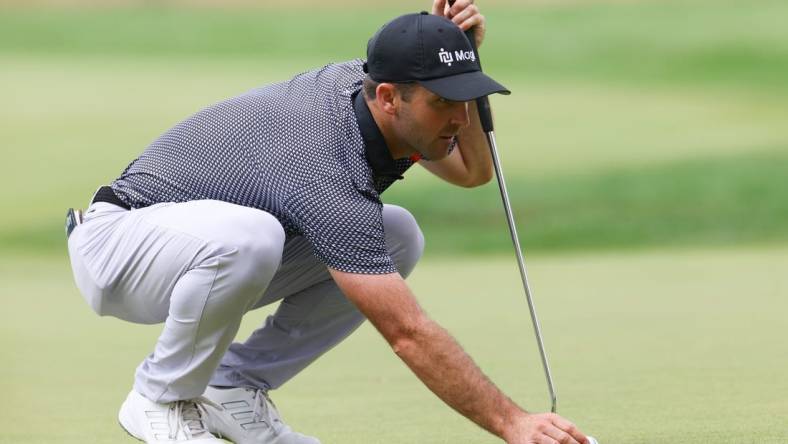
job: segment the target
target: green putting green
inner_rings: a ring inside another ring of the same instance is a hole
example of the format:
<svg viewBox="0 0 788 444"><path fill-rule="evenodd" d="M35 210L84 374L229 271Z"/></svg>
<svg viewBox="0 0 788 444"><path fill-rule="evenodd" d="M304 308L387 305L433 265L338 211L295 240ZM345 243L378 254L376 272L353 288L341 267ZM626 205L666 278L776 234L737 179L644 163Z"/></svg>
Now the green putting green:
<svg viewBox="0 0 788 444"><path fill-rule="evenodd" d="M788 249L665 250L624 254L529 255L530 276L559 395L559 411L605 443L649 444L656 443L783 444L788 437L785 370L788 366L785 327ZM0 258L5 309L0 312L0 374L6 406L0 416L0 443L83 443L133 442L116 424L116 412L132 384L134 368L151 349L161 326L140 326L94 315L78 294L71 280L65 255ZM331 443L499 443L442 404L409 371L368 324L272 396L291 425ZM547 391L514 259L508 256L443 258L428 253L409 282L430 315L454 334L487 374L525 408L549 410ZM269 311L265 308L247 315L238 338L248 336Z"/></svg>
<svg viewBox="0 0 788 444"><path fill-rule="evenodd" d="M515 92L492 100L499 144L559 394L559 410L605 444L788 443L786 313L788 309L788 125L788 26L788 4L784 0L531 2L492 0L481 5L490 26L481 54L485 69ZM0 443L132 442L116 424L117 409L131 386L134 368L151 349L160 327L132 325L92 314L72 284L61 228L66 207L84 206L97 186L108 183L162 131L206 105L323 64L362 56L367 38L381 23L399 13L426 8L429 1L409 0L384 6L357 0L328 3L305 0L293 6L251 9L186 8L149 3L136 7L0 7L0 202L4 210L0 233L0 385L5 396L0 412ZM382 197L413 210L425 231L428 250L410 282L429 313L454 333L494 381L530 410L549 409L548 396L495 183L473 190L453 189L416 168ZM368 324L273 396L288 421L328 443L499 443L441 404L397 359ZM247 336L266 314L266 309L248 314L239 337Z"/></svg>

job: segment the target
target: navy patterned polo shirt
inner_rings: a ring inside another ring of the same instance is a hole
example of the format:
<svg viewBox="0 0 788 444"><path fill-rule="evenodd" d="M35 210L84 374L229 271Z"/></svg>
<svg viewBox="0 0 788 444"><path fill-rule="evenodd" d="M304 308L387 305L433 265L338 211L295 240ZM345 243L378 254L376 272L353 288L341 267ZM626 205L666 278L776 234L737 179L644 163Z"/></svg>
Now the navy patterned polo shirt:
<svg viewBox="0 0 788 444"><path fill-rule="evenodd" d="M385 246L380 195L414 163L411 159L393 159L360 92L363 76L362 61L355 60L300 74L288 81L263 87L208 107L173 127L152 143L111 185L117 196L132 208L141 208L158 203L213 199L261 209L276 217L289 235L303 235L312 244L315 255L329 267L350 273L380 274L398 271Z"/></svg>

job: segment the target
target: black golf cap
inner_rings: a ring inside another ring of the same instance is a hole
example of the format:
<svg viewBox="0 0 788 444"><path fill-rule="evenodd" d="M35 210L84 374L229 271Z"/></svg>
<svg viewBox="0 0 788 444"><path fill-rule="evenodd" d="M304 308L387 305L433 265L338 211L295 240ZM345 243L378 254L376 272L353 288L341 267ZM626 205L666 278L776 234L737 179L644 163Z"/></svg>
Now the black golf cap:
<svg viewBox="0 0 788 444"><path fill-rule="evenodd" d="M469 40L458 26L446 18L422 12L422 13L403 15L384 25L368 42L365 70L374 81L381 82L401 83L406 82L417 82L434 93L444 98L455 101L467 101L495 93L510 94L509 90L482 72L478 58Z"/></svg>

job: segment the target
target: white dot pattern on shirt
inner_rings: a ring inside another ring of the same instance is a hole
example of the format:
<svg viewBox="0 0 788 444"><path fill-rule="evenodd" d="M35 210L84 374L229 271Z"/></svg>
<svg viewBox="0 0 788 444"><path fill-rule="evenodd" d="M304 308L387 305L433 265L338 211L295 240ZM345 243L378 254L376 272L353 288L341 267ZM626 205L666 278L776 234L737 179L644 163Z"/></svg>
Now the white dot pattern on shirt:
<svg viewBox="0 0 788 444"><path fill-rule="evenodd" d="M360 89L363 73L359 59L303 73L286 82L266 86L206 108L173 127L150 145L111 185L117 195L134 209L162 202L179 202L203 199L220 200L261 209L275 216L289 235L304 235L312 244L316 256L328 266L345 272L375 274L396 272L396 268L386 249L382 220L382 205L379 195L395 181L395 177L375 177L366 159L364 144L353 110L351 95ZM403 173L413 164L408 158L395 161L399 175Z"/></svg>

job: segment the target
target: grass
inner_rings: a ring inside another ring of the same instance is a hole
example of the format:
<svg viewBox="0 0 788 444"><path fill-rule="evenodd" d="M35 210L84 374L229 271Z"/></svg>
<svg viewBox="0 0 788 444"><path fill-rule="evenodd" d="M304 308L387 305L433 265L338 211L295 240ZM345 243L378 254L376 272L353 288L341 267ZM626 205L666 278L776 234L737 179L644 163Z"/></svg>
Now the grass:
<svg viewBox="0 0 788 444"><path fill-rule="evenodd" d="M625 4L530 5L500 4L489 7L489 40L483 49L486 68L516 92L511 97L494 97L498 138L517 213L524 225L525 244L534 249L640 248L664 243L708 245L783 242L788 235L784 173L788 144L786 92L788 39L779 17L788 16L786 3L768 0L751 3L698 1L682 3L644 2ZM13 208L0 227L1 249L55 251L61 246L60 224L65 207L83 205L98 185L112 181L147 144L174 123L202 107L251 88L327 62L361 56L367 36L395 10L362 8L352 17L319 9L320 14L282 8L239 10L152 7L7 9L0 16L0 107L0 143L8 160L0 167L4 183L0 195L4 207ZM472 192L439 185L418 170L383 196L411 208L432 235L430 247L445 253L508 251L494 184Z"/></svg>
<svg viewBox="0 0 788 444"><path fill-rule="evenodd" d="M788 67L788 33L783 25L788 8L781 0L759 0L751 2L696 0L692 1L655 1L622 3L588 2L570 5L489 4L484 9L490 23L489 44L483 48L486 67L506 78L539 77L585 78L665 84L688 83L700 86L718 85L786 90L785 72ZM54 8L12 9L0 16L0 52L82 54L220 58L257 57L272 59L342 60L362 55L367 38L386 20L404 11L415 11L427 7L428 2L411 0L394 6L354 7L354 14L335 13L322 5L312 5L313 13L300 8L220 9L187 9L151 4L142 7L77 9Z"/></svg>
<svg viewBox="0 0 788 444"><path fill-rule="evenodd" d="M483 7L491 25L482 55L486 69L516 94L493 98L499 143L559 392L559 410L607 444L784 443L788 439L784 340L788 255L788 129L788 27L788 4L780 0L733 1L553 2L488 1ZM0 443L130 442L115 424L116 410L131 385L134 367L150 352L160 327L138 326L92 315L75 290L68 268L61 228L65 207L83 205L97 186L111 181L155 136L205 105L330 61L362 56L366 39L382 22L400 12L427 7L417 0L385 5L354 1L354 14L308 0L296 8L186 9L147 2L143 7L109 8L21 7L0 9L0 205L5 209L0 230L0 362L0 379L6 403L0 409ZM494 183L475 190L451 189L417 169L383 196L414 211L427 237L427 256L410 281L428 311L452 332L498 384L531 410L548 409L547 395ZM286 417L301 430L320 436L325 443L364 444L381 442L498 443L441 404L397 360L370 326L366 327L274 395ZM239 337L247 336L264 318L266 310L250 313Z"/></svg>
<svg viewBox="0 0 788 444"><path fill-rule="evenodd" d="M664 245L731 245L752 243L785 242L788 238L785 228L788 224L788 202L782 195L788 187L788 154L698 160L634 170L615 170L604 173L536 179L519 176L507 183L520 227L521 239L526 248L543 250L640 248ZM441 184L421 185L419 195L404 189L392 190L391 200L406 206L415 214L425 232L430 233L427 247L440 251L459 250L477 252L505 251L511 244L507 235L497 187L493 185L474 191L456 190Z"/></svg>
<svg viewBox="0 0 788 444"><path fill-rule="evenodd" d="M783 343L783 316L788 307L785 296L788 249L663 250L624 254L529 255L529 269L559 395L559 411L606 443L646 444L661 443L778 444L788 439L786 392L788 384L782 373L788 365L788 352ZM95 316L75 291L64 255L0 257L4 306L14 308L0 311L0 354L5 363L0 372L6 404L0 417L0 443L77 443L89 436L94 443L133 442L116 426L115 413L132 383L133 369L150 350L161 326L139 326ZM499 443L440 403L388 350L386 344L368 324L352 337L273 395L287 419L301 430L318 435L325 443ZM431 255L417 269L410 282L430 315L451 331L496 383L527 408L543 411L550 406L514 261L509 257L439 259ZM238 336L243 338L259 325L268 311L249 313Z"/></svg>

